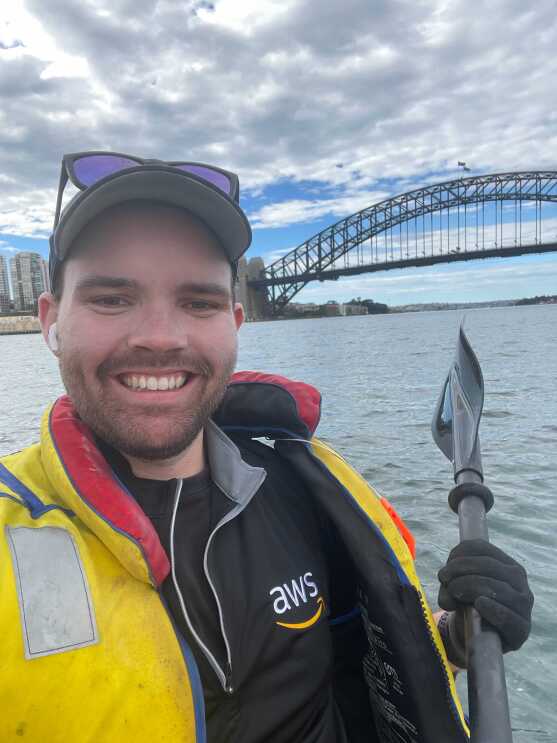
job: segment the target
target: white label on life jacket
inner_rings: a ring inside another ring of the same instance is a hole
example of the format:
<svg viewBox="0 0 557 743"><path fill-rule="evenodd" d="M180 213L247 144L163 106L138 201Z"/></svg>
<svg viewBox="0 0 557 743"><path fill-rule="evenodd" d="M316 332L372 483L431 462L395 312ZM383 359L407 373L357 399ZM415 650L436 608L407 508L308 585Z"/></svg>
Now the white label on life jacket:
<svg viewBox="0 0 557 743"><path fill-rule="evenodd" d="M23 634L25 657L31 659L50 654L68 651L94 644L99 641L93 606L85 573L75 542L68 531L55 527L8 527L6 530L12 556L17 586Z"/></svg>

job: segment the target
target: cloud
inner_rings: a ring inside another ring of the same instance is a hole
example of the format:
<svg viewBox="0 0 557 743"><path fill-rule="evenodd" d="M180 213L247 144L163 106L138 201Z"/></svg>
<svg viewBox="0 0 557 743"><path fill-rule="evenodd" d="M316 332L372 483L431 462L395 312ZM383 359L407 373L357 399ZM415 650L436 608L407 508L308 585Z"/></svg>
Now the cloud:
<svg viewBox="0 0 557 743"><path fill-rule="evenodd" d="M253 229L264 228L274 228L307 222L313 222L326 216L339 218L347 216L387 197L386 192L372 192L363 191L352 193L348 192L335 198L317 200L301 199L296 199L268 204L249 215Z"/></svg>
<svg viewBox="0 0 557 743"><path fill-rule="evenodd" d="M3 197L3 207L0 211L0 233L22 237L41 238L47 238L51 232L53 217L53 210L52 206L56 197L56 192L48 189L30 189L22 194L10 190Z"/></svg>
<svg viewBox="0 0 557 743"><path fill-rule="evenodd" d="M295 5L293 1L281 0L280 4L272 0L244 0L240 3L235 0L222 0L217 3L204 3L198 8L197 15L206 22L251 37L262 27L273 24L283 15L291 10Z"/></svg>
<svg viewBox="0 0 557 743"><path fill-rule="evenodd" d="M444 179L463 158L475 172L553 166L557 160L557 124L549 91L557 74L555 9L552 0L527 5L517 0L482 5L481 13L466 0L403 0L397 1L337 0L316 4L307 0L186 1L114 0L30 0L11 3L0 31L0 224L34 236L50 229L61 153L89 149L111 149L164 158L184 157L218 163L239 173L256 228L283 226L329 216L334 220L373 202L374 196L387 190L392 195L420 183ZM331 186L333 193L309 198L287 196L253 207L249 196L264 195L271 185L312 181Z"/></svg>
<svg viewBox="0 0 557 743"><path fill-rule="evenodd" d="M280 258L281 258L288 253L293 250L296 246L288 246L288 247L277 249L272 250L265 254L264 261L266 265L269 265Z"/></svg>

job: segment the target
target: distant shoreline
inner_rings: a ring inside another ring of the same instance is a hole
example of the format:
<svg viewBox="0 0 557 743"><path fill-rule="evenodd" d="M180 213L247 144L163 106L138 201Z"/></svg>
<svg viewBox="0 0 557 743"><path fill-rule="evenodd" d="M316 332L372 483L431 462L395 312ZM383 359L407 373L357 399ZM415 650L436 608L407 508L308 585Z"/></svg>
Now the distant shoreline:
<svg viewBox="0 0 557 743"><path fill-rule="evenodd" d="M397 314L436 311L464 310L488 308L494 308L542 305L557 305L557 295L528 298L503 300L496 300L477 302L431 303L385 306L388 310L384 311L368 312L369 315ZM298 313L285 316L258 319L250 322L265 322L281 320L320 319L324 317L357 316L366 316L365 313L350 315L328 314L327 313Z"/></svg>
<svg viewBox="0 0 557 743"><path fill-rule="evenodd" d="M422 304L390 306L387 312L368 313L370 315L411 313L433 311L448 311L490 308L557 305L557 295L511 300L499 300L480 302L458 303L426 303ZM0 336L40 334L41 330L38 318L31 316L0 315ZM273 318L263 318L249 322L267 322L281 320L322 319L325 315L296 314L292 316ZM340 317L340 315L331 315L328 317ZM362 314L353 316L368 316Z"/></svg>
<svg viewBox="0 0 557 743"><path fill-rule="evenodd" d="M462 309L489 308L543 305L557 305L557 295L509 300L498 300L479 302L457 303L426 303L422 304L393 306L389 308L389 312L394 314L396 313L430 311L457 310Z"/></svg>

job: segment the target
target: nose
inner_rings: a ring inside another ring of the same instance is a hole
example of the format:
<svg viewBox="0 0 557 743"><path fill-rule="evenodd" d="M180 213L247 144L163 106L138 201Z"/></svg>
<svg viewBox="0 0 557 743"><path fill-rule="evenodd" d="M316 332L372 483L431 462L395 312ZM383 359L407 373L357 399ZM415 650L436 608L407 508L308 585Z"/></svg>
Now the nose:
<svg viewBox="0 0 557 743"><path fill-rule="evenodd" d="M142 348L160 352L186 348L189 344L188 330L185 323L183 313L180 314L168 306L155 306L151 305L145 309L129 338L129 345L134 348Z"/></svg>

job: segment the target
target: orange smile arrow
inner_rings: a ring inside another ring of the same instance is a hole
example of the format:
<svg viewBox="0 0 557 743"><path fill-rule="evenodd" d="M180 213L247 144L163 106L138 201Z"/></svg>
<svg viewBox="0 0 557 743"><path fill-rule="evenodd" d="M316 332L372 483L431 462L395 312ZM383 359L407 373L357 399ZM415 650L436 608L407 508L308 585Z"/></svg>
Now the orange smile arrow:
<svg viewBox="0 0 557 743"><path fill-rule="evenodd" d="M300 623L290 623L276 622L277 625L290 629L305 629L311 626L317 622L321 615L324 609L324 601L322 597L318 597L317 601L318 607L317 611L311 618L304 622Z"/></svg>

